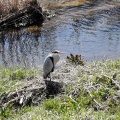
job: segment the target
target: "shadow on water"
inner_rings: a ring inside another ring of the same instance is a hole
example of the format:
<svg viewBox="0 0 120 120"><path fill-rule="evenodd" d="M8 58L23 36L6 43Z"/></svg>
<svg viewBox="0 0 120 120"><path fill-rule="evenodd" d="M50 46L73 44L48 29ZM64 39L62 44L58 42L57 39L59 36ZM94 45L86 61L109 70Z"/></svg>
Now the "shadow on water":
<svg viewBox="0 0 120 120"><path fill-rule="evenodd" d="M105 59L105 57L112 59L120 58L120 53L119 55L120 47L120 4L119 0L89 0L89 2L82 4L74 4L64 7L60 9L55 8L53 11L56 11L56 17L53 18L49 21L45 22L43 26L42 27L32 26L34 27L29 27L25 29L5 31L1 31L0 34L0 65L2 65L6 67L21 66L29 67L33 66L36 67L41 64L42 64L45 57L49 52L55 49L60 49L58 50L66 51L66 55L62 56L62 60L63 59L68 55L71 53L76 54L81 54L87 60L98 60Z"/></svg>

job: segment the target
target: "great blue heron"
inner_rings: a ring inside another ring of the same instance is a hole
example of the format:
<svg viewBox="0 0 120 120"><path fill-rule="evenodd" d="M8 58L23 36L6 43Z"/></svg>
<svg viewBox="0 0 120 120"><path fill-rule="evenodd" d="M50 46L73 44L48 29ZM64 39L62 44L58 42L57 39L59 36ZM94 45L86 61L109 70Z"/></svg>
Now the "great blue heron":
<svg viewBox="0 0 120 120"><path fill-rule="evenodd" d="M51 80L51 78L50 73L53 72L56 64L60 59L60 55L58 54L64 54L64 52L61 52L57 50L55 50L55 51L51 53L45 58L43 66L43 78L45 79L50 78L50 82Z"/></svg>

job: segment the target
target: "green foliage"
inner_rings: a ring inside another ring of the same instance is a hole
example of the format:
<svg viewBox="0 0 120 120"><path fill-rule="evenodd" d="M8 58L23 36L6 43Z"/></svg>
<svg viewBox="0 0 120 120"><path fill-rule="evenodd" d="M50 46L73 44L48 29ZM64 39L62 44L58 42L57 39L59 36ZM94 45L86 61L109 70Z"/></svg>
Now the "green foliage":
<svg viewBox="0 0 120 120"><path fill-rule="evenodd" d="M6 69L0 68L0 77L3 78L9 77L11 74L11 70L10 69Z"/></svg>
<svg viewBox="0 0 120 120"><path fill-rule="evenodd" d="M114 69L120 69L120 60L111 61L113 60L109 61L108 60L107 66L110 70L111 68Z"/></svg>
<svg viewBox="0 0 120 120"><path fill-rule="evenodd" d="M38 71L40 70L36 71L35 69L31 69L19 68L9 68L5 69L1 67L0 70L0 78L3 79L17 80L21 80L27 78L32 78L36 76L37 75L41 75L42 73Z"/></svg>
<svg viewBox="0 0 120 120"><path fill-rule="evenodd" d="M92 106L96 108L95 106L102 106L102 109L106 109L112 111L116 111L117 106L119 106L120 102L119 97L120 99L119 89L120 91L119 82L120 78L119 74L120 60L115 60L117 61L98 62L90 64L92 65L89 64L89 67L86 68L90 68L84 71L79 70L78 72L78 76L81 80L80 87L83 88L82 97L84 93L88 92L88 95L85 95L85 97L90 96L91 98L90 102L89 107ZM81 72L85 74L83 76L81 73Z"/></svg>
<svg viewBox="0 0 120 120"><path fill-rule="evenodd" d="M11 112L12 108L12 104L10 104L7 108L3 107L0 107L0 119L4 119L9 117L12 116Z"/></svg>
<svg viewBox="0 0 120 120"><path fill-rule="evenodd" d="M46 100L43 104L44 108L49 111L57 112L57 114L65 113L69 111L74 111L78 112L82 109L80 108L85 108L89 105L91 98L89 96L85 97L77 97L79 98L75 97L72 98L68 96L60 96L60 99L58 96L58 98Z"/></svg>
<svg viewBox="0 0 120 120"><path fill-rule="evenodd" d="M27 79L32 79L37 75L41 75L41 72L39 70L37 71L34 69L17 68L4 68L0 67L0 93L3 93L9 91L16 90L14 89L19 88L23 86L24 86L24 81L22 80Z"/></svg>
<svg viewBox="0 0 120 120"><path fill-rule="evenodd" d="M10 75L10 79L14 80L18 79L19 80L27 78L26 77L26 70L24 69L20 69L14 72Z"/></svg>
<svg viewBox="0 0 120 120"><path fill-rule="evenodd" d="M43 105L46 110L55 110L56 112L57 108L58 110L61 102L62 101L55 99L51 99L46 101L45 101Z"/></svg>
<svg viewBox="0 0 120 120"><path fill-rule="evenodd" d="M91 99L90 96L83 96L79 98L78 101L80 105L80 107L84 108L88 108L89 107L91 103Z"/></svg>
<svg viewBox="0 0 120 120"><path fill-rule="evenodd" d="M65 112L71 109L74 109L75 105L75 103L74 102L70 100L71 99L66 96L64 96L64 99L62 95L61 98L61 99L56 99L58 98L54 99L46 100L43 105L46 110L50 110L58 113Z"/></svg>
<svg viewBox="0 0 120 120"><path fill-rule="evenodd" d="M75 77L74 76L75 80L67 84L67 88L66 86L63 94L56 96L52 99L47 99L41 104L37 106L25 107L21 109L17 109L17 113L15 110L7 109L2 111L1 114L5 119L6 116L6 118L18 120L18 118L21 120L28 119L37 120L41 119L56 120L56 119L63 120L69 120L92 119L99 120L97 119L110 120L119 120L120 116L119 112L120 110L120 87L119 89L120 81L120 76L119 72L120 66L120 61L118 60L116 61L107 61L88 63L84 66L80 66L80 68L77 66L79 68ZM19 80L20 84L16 84L18 85L22 84L22 80L22 79L26 78L33 77L37 74L37 72L33 70L29 70L20 69L12 71L10 70L4 70L0 69L0 73L4 73L6 74L1 74L2 78L2 80L0 86L0 90L2 87L2 91L11 90L11 88L14 89L14 84L18 83ZM9 85L7 85L7 84L9 80Z"/></svg>

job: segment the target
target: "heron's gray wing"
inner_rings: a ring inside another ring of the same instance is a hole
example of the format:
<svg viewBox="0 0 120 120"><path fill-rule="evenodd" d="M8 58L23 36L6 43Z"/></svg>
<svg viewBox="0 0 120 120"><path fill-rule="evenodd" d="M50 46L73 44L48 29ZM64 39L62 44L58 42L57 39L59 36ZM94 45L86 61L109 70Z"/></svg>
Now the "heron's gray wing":
<svg viewBox="0 0 120 120"><path fill-rule="evenodd" d="M53 64L53 67L51 71L52 73L54 70L54 58L53 57L49 57L51 60Z"/></svg>
<svg viewBox="0 0 120 120"><path fill-rule="evenodd" d="M47 57L44 62L43 68L43 72L44 76L48 77L47 76L51 73L49 72L53 72L51 71L55 68L54 67L52 60L51 61L50 57Z"/></svg>

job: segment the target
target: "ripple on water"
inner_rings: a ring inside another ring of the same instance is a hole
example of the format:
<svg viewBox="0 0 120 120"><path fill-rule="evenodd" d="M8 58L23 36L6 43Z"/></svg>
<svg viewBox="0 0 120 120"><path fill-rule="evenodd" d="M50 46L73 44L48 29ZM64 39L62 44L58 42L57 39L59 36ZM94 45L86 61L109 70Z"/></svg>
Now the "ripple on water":
<svg viewBox="0 0 120 120"><path fill-rule="evenodd" d="M120 8L118 4L117 5L113 4L114 0L108 4L108 0L97 0L96 3L92 3L92 2L76 6L68 7L63 9L57 9L57 12L56 17L52 18L51 20L46 22L42 27L43 28L36 28L23 29L19 30L5 31L0 32L0 64L9 67L17 66L34 67L39 67L40 64L43 64L44 59L49 52L55 49L58 49L62 51L65 51L67 53L65 55L61 56L61 59L65 59L65 57L71 53L76 54L81 54L87 61L94 60L99 60L107 58L113 59L120 58L120 52L119 54L120 48Z"/></svg>

